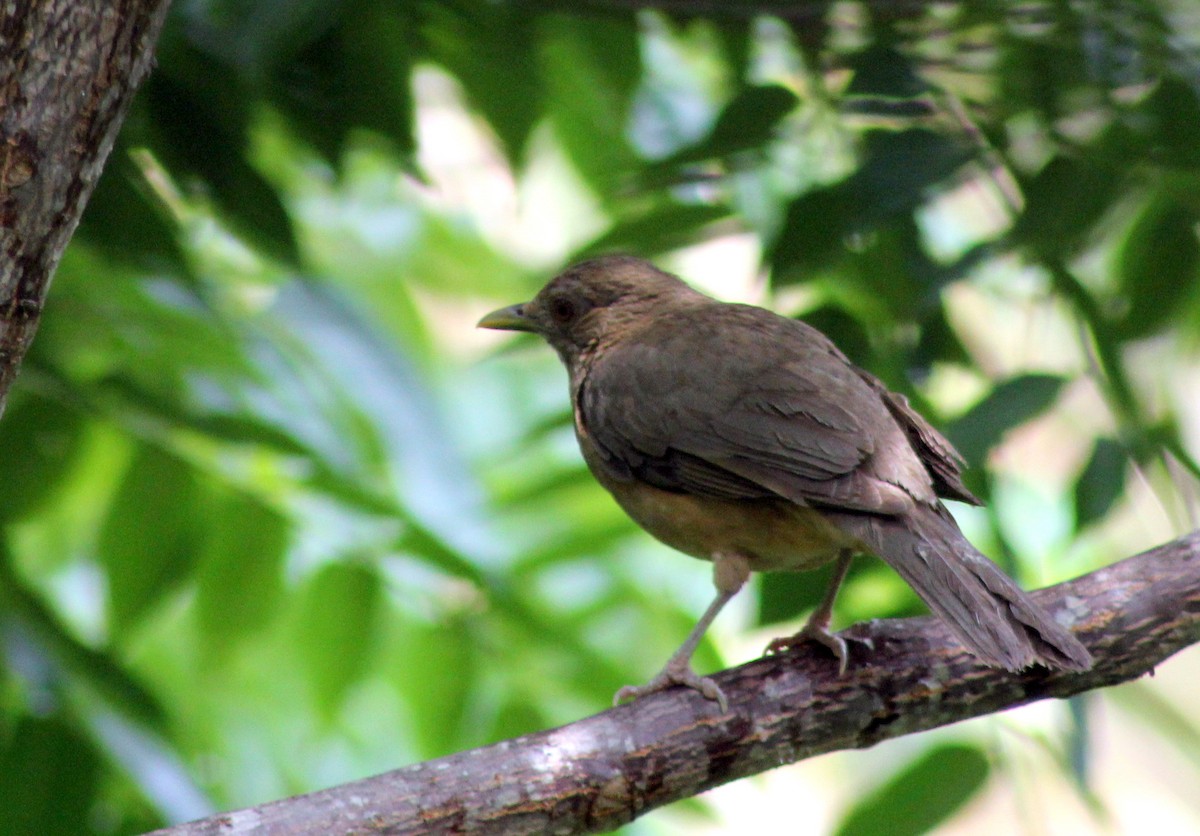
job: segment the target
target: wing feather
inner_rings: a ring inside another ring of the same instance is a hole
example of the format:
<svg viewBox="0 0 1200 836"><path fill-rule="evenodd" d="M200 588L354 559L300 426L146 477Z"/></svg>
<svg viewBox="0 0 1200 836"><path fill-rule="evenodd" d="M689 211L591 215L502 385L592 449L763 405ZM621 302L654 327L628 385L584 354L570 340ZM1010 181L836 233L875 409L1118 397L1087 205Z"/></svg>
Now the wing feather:
<svg viewBox="0 0 1200 836"><path fill-rule="evenodd" d="M913 466L899 468L893 482L876 466L874 441L899 437L902 448L910 443L883 400L822 334L797 321L784 319L757 308L713 304L710 308L664 317L634 339L623 340L595 359L577 386L576 399L579 417L613 477L642 480L661 489L722 498L786 498L802 504L830 504L853 509L893 512L902 491L932 496L930 476L912 453ZM709 315L720 315L721 351L714 352Z"/></svg>

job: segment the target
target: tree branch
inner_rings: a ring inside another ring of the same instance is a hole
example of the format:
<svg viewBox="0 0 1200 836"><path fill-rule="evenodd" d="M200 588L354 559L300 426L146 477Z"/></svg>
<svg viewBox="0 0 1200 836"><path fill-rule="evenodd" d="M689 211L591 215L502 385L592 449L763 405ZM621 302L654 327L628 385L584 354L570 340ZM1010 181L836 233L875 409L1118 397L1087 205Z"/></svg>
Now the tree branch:
<svg viewBox="0 0 1200 836"><path fill-rule="evenodd" d="M1138 678L1171 655L1200 640L1200 536L1197 532L1099 571L1033 594L1078 633L1097 659L1093 670L1076 674L1038 670L1015 673L984 667L957 645L941 622L930 617L873 622L853 628L846 634L874 641L873 651L857 643L850 673L839 679L829 655L807 648L751 662L715 676L730 701L728 713L688 689L672 689L561 727L434 760L329 789L161 830L157 836L197 836L201 834L512 834L601 832L611 830L650 810L745 776L835 750L870 747L878 742L1051 697L1060 698Z"/></svg>
<svg viewBox="0 0 1200 836"><path fill-rule="evenodd" d="M0 415L21 362L32 341L53 272L75 228L110 151L134 92L152 65L153 49L169 4L168 0L110 0L80 3L75 0L15 0L0 7Z"/></svg>

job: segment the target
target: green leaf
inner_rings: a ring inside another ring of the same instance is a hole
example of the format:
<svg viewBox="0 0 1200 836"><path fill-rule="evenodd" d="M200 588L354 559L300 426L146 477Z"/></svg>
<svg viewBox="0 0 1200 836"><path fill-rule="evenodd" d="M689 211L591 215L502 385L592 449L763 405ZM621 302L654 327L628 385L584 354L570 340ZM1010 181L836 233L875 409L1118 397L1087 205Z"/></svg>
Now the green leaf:
<svg viewBox="0 0 1200 836"><path fill-rule="evenodd" d="M845 184L855 197L866 222L876 222L897 214L910 212L923 203L929 192L956 172L977 153L977 149L958 136L920 128L897 131L870 131L865 135L864 162Z"/></svg>
<svg viewBox="0 0 1200 836"><path fill-rule="evenodd" d="M354 6L341 0L212 0L189 8L189 34L193 40L221 57L224 63L236 67L239 74L256 83L285 69L299 51L308 46L335 23L342 8Z"/></svg>
<svg viewBox="0 0 1200 836"><path fill-rule="evenodd" d="M97 382L97 391L112 398L114 408L128 415L137 415L139 420L163 422L171 429L190 430L213 440L264 447L285 455L316 457L316 452L286 431L267 422L265 416L258 414L221 413L215 408L210 412L203 411L198 406L178 397L167 397L146 388L140 382L121 375L115 375Z"/></svg>
<svg viewBox="0 0 1200 836"><path fill-rule="evenodd" d="M1023 185L1026 201L1024 209L1016 221L1011 234L1014 239L1039 253L1060 256L1065 252L1071 252L1084 241L1096 223L1126 191L1121 173L1091 160L1057 156L1044 166L1033 179Z"/></svg>
<svg viewBox="0 0 1200 836"><path fill-rule="evenodd" d="M770 262L777 281L795 280L797 275L823 269L840 260L844 253L844 243L850 236L872 231L899 218L905 218L923 203L929 193L944 182L976 154L976 149L958 138L924 129L910 129L898 132L872 131L865 134L862 164L852 175L837 183L802 194L788 205L782 227L770 250Z"/></svg>
<svg viewBox="0 0 1200 836"><path fill-rule="evenodd" d="M823 284L833 299L847 299L874 322L917 320L921 313L939 303L938 286L940 272L930 261L921 240L921 233L911 214L906 212L891 219L864 239L859 240L849 253L843 270L823 278Z"/></svg>
<svg viewBox="0 0 1200 836"><path fill-rule="evenodd" d="M897 618L925 614L927 610L914 593L880 561L871 559L853 561L835 605L834 612L834 628L851 623L855 617L884 618ZM830 563L810 572L774 572L763 574L761 582L757 623L764 626L794 619L815 609L820 603L828 588L834 566ZM886 599L877 594L869 595L869 609L851 612L847 604L846 590L855 585L864 585L868 588L894 588L897 594Z"/></svg>
<svg viewBox="0 0 1200 836"><path fill-rule="evenodd" d="M914 69L913 63L892 46L876 43L859 52L850 59L849 66L855 73L846 92L846 96L879 96L893 98L911 98L929 92L930 87Z"/></svg>
<svg viewBox="0 0 1200 836"><path fill-rule="evenodd" d="M393 141L402 164L410 173L416 174L414 104L411 91L412 49L416 35L412 5L402 3L360 2L339 5L337 22L318 39L307 45L275 79L269 93L274 104L287 115L292 128L335 166L355 128L366 128Z"/></svg>
<svg viewBox="0 0 1200 836"><path fill-rule="evenodd" d="M939 298L939 303L928 308L920 323L920 335L918 343L911 356L904 360L910 368L925 370L932 368L937 363L949 363L970 366L973 362L957 334L948 322Z"/></svg>
<svg viewBox="0 0 1200 836"><path fill-rule="evenodd" d="M991 448L999 443L1004 434L1048 409L1056 399L1064 383L1063 378L1047 374L1026 374L1003 382L997 386L981 401L949 427L948 437L968 462L975 464L982 462Z"/></svg>
<svg viewBox="0 0 1200 836"><path fill-rule="evenodd" d="M5 653L9 655L18 654L30 660L41 674L59 680L83 684L103 702L120 707L131 721L145 726L150 734L160 733L166 725L163 706L109 651L94 648L81 641L45 600L22 581L12 566L13 558L4 543L0 541L0 609L5 613L6 623L13 628ZM4 675L0 672L0 686Z"/></svg>
<svg viewBox="0 0 1200 836"><path fill-rule="evenodd" d="M1133 123L1148 135L1150 157L1170 167L1193 169L1200 167L1200 100L1192 78L1184 78L1174 75L1167 75L1140 109L1140 118Z"/></svg>
<svg viewBox="0 0 1200 836"><path fill-rule="evenodd" d="M0 741L0 776L0 831L8 836L74 836L93 831L92 813L100 775L100 758L92 746L73 729L55 717L37 718L23 715Z"/></svg>
<svg viewBox="0 0 1200 836"><path fill-rule="evenodd" d="M179 241L179 227L159 200L153 195L143 173L129 156L130 149L122 142L114 149L81 218L76 237L88 243L107 257L150 271L167 271L182 275L190 275L190 266Z"/></svg>
<svg viewBox="0 0 1200 836"><path fill-rule="evenodd" d="M61 485L73 464L81 447L83 421L74 409L33 394L16 398L0 422L0 521L11 522L37 510Z"/></svg>
<svg viewBox="0 0 1200 836"><path fill-rule="evenodd" d="M868 367L871 356L870 340L862 321L849 313L841 306L830 304L806 312L799 318L811 326L816 328L832 340L839 349L849 357L852 362L863 367Z"/></svg>
<svg viewBox="0 0 1200 836"><path fill-rule="evenodd" d="M680 150L657 165L676 165L712 159L724 158L736 153L762 147L773 138L776 127L798 105L798 99L791 91L778 85L746 86L726 105L717 118L708 136L696 144Z"/></svg>
<svg viewBox="0 0 1200 836"><path fill-rule="evenodd" d="M220 653L264 626L276 612L283 594L283 565L289 540L290 528L286 519L254 498L242 495L231 494L218 503L211 518L210 533L197 573L197 593L194 605L203 641L210 651Z"/></svg>
<svg viewBox="0 0 1200 836"><path fill-rule="evenodd" d="M664 204L656 206L621 219L606 232L575 253L572 260L603 253L620 251L633 252L648 256L670 251L704 239L713 224L730 216L730 209L726 206Z"/></svg>
<svg viewBox="0 0 1200 836"><path fill-rule="evenodd" d="M299 264L300 256L291 221L278 192L247 160L249 120L247 108L248 91L242 91L240 102L233 85L218 93L204 87L190 86L164 74L155 73L147 83L143 96L154 127L147 138L153 152L186 185L190 179L198 180L212 199L221 215L238 235L265 254L291 265ZM198 66L189 70L193 75L207 72L228 75L221 66L197 59Z"/></svg>
<svg viewBox="0 0 1200 836"><path fill-rule="evenodd" d="M1123 446L1110 438L1098 438L1094 446L1092 453L1075 486L1074 497L1076 516L1076 528L1081 529L1104 517L1124 491L1128 454Z"/></svg>
<svg viewBox="0 0 1200 836"><path fill-rule="evenodd" d="M721 20L714 28L718 41L718 48L725 62L729 67L731 77L739 80L745 77L751 61L755 44L751 20L730 17Z"/></svg>
<svg viewBox="0 0 1200 836"><path fill-rule="evenodd" d="M297 610L297 646L320 708L327 718L333 715L347 692L365 673L374 651L384 602L381 581L374 571L360 563L338 562L323 567L307 583L301 593Z"/></svg>
<svg viewBox="0 0 1200 836"><path fill-rule="evenodd" d="M607 199L616 193L636 159L627 137L631 98L641 73L640 49L637 30L632 19L612 17L581 18L562 14L550 14L538 18L538 58L547 95L547 107L557 135L575 166L602 199Z"/></svg>
<svg viewBox="0 0 1200 836"><path fill-rule="evenodd" d="M467 722L467 708L474 689L478 687L479 658L476 650L477 640L465 619L455 618L445 623L433 626L408 623L399 642L398 652L402 665L397 672L397 679L412 711L412 726L417 736L422 756L426 758L438 757L461 748L482 743L482 737Z"/></svg>
<svg viewBox="0 0 1200 836"><path fill-rule="evenodd" d="M272 313L278 346L287 346L291 353L282 363L281 374L294 375L294 367L303 366L305 375L296 377L296 406L305 411L281 418L297 423L293 432L343 471L350 491L398 492L402 503L424 524L449 541L472 532L482 536L476 483L448 432L446 422L421 372L395 341L385 340L359 307L333 286L297 280L280 289ZM339 458L354 456L343 470ZM290 408L292 404L281 399L280 407ZM301 435L307 430L314 438Z"/></svg>
<svg viewBox="0 0 1200 836"><path fill-rule="evenodd" d="M758 605L757 623L764 626L796 618L801 614L816 607L821 601L831 579L833 568L831 563L809 572L772 572L762 576Z"/></svg>
<svg viewBox="0 0 1200 836"><path fill-rule="evenodd" d="M517 164L540 114L543 93L535 59L536 52L532 29L533 17L516 6L479 0L464 0L464 2L430 4L426 6L426 19L422 32L434 57L460 81L473 106L483 114L501 141L511 164Z"/></svg>
<svg viewBox="0 0 1200 836"><path fill-rule="evenodd" d="M154 447L143 446L133 460L103 523L98 546L99 559L107 574L109 616L114 637L120 639L137 623L150 607L181 582L191 571L199 551L203 524L197 513L199 494L195 472L189 464Z"/></svg>
<svg viewBox="0 0 1200 836"><path fill-rule="evenodd" d="M856 199L849 189L835 186L817 189L801 195L788 204L780 232L771 244L768 257L772 270L772 281L777 284L787 284L829 267L841 260L846 253L844 242L856 227Z"/></svg>
<svg viewBox="0 0 1200 836"><path fill-rule="evenodd" d="M1200 276L1200 240L1197 236L1197 215L1170 201L1155 200L1133 225L1119 252L1117 269L1123 299L1128 305L1119 325L1127 337L1142 337L1160 330L1168 323L1190 309L1184 303L1186 296L1196 297L1197 280Z"/></svg>
<svg viewBox="0 0 1200 836"><path fill-rule="evenodd" d="M835 832L839 836L918 836L929 832L948 819L985 784L990 770L986 755L977 747L960 744L946 744L930 750L897 773L885 784L858 801L846 814Z"/></svg>
<svg viewBox="0 0 1200 836"><path fill-rule="evenodd" d="M1001 53L1002 67L996 78L1000 86L996 101L1015 113L1033 108L1048 124L1065 115L1071 110L1070 98L1080 89L1089 86L1093 80L1088 77L1089 72L1095 65L1082 54L1079 38L1038 38L1010 37L1006 39ZM985 4L968 4L972 6L981 6Z"/></svg>

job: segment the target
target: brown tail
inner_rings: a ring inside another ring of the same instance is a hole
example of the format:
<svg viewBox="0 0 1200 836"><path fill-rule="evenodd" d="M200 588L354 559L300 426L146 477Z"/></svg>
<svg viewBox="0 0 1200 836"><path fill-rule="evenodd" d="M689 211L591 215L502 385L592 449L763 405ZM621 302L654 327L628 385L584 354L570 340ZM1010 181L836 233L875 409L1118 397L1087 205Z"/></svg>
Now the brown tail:
<svg viewBox="0 0 1200 836"><path fill-rule="evenodd" d="M1093 664L1090 651L963 537L949 512L939 506L938 510L923 508L900 519L865 515L837 515L838 526L857 537L907 581L935 614L941 617L960 641L980 658L1013 671L1035 664L1071 671L1088 670Z"/></svg>

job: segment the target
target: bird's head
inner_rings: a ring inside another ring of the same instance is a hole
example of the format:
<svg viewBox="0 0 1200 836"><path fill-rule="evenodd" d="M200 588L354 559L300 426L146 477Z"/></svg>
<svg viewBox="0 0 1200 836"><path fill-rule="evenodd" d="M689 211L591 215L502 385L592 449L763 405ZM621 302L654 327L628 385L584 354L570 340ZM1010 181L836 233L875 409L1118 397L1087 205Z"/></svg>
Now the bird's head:
<svg viewBox="0 0 1200 836"><path fill-rule="evenodd" d="M481 318L478 327L502 330L526 331L540 335L556 349L568 368L572 368L582 353L599 344L618 339L642 322L651 321L655 313L674 303L705 298L678 278L660 270L647 261L629 256L612 255L591 259L572 266L551 280L531 301L500 309Z"/></svg>

